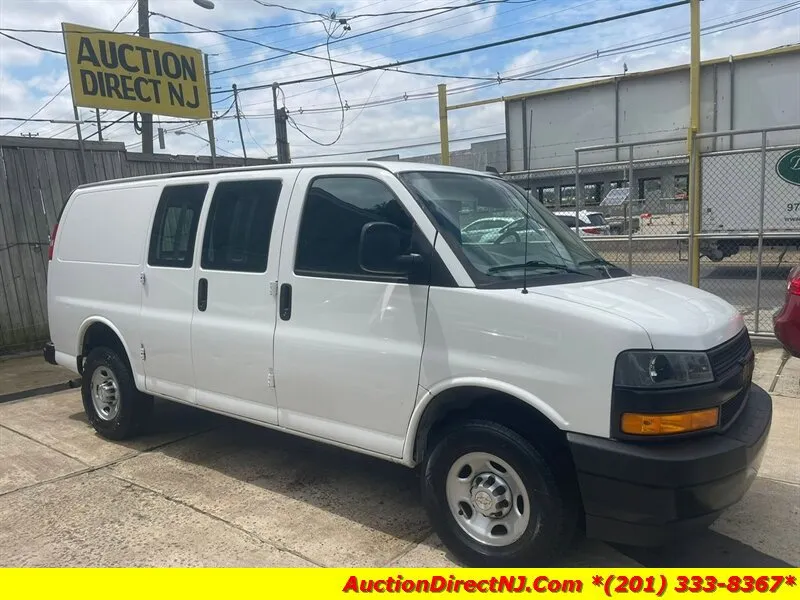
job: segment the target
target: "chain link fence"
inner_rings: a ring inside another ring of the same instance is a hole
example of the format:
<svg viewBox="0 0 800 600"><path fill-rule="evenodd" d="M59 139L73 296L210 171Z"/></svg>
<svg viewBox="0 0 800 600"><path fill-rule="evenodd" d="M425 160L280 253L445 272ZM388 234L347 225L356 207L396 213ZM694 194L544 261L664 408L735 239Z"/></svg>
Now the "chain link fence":
<svg viewBox="0 0 800 600"><path fill-rule="evenodd" d="M558 211L570 210L569 220L573 227L577 216L581 236L603 257L636 275L655 276L686 282L689 274L688 255L682 248L688 240L689 210L688 205L689 160L685 137L586 147L575 149L575 202L570 206L561 205Z"/></svg>
<svg viewBox="0 0 800 600"><path fill-rule="evenodd" d="M800 263L800 125L760 130L748 130L703 134L696 136L700 175L699 183L701 227L697 235L700 257L700 287L728 300L742 312L751 332L772 335L772 315L784 303L787 277L790 268Z"/></svg>
<svg viewBox="0 0 800 600"><path fill-rule="evenodd" d="M690 224L688 189L691 162L684 137L579 148L575 150L575 184L553 190L551 197L539 196L555 213L568 215L567 220L603 257L637 275L655 276L690 283L690 239L698 239L700 287L728 301L742 313L751 333L772 335L772 315L783 304L789 270L800 262L800 125L761 130L731 131L698 135L694 160L699 161L699 195L702 227L693 237Z"/></svg>

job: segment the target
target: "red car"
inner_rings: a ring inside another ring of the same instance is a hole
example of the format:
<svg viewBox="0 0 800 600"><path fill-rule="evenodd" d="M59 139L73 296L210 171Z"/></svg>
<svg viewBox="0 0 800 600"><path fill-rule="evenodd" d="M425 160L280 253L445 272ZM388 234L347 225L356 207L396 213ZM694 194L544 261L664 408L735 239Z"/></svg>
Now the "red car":
<svg viewBox="0 0 800 600"><path fill-rule="evenodd" d="M776 337L790 354L795 357L800 357L800 264L791 270L787 278L787 290L784 304L780 310L773 315L773 327Z"/></svg>

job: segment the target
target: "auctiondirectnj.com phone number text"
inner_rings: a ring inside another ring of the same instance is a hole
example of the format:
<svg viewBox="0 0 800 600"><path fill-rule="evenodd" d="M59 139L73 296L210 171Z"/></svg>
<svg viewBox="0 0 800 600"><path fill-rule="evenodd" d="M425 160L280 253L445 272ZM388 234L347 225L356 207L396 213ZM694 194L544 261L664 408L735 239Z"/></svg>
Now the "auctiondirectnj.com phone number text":
<svg viewBox="0 0 800 600"><path fill-rule="evenodd" d="M531 578L527 576L503 576L486 579L459 579L452 575L446 577L438 575L423 579L412 579L400 575L383 579L361 579L352 575L343 587L343 592L369 593L428 593L457 592L480 593L566 593L581 594L584 589L584 581L580 579L552 579L544 575ZM721 592L753 594L774 594L784 586L795 587L797 583L795 575L743 576L732 575L726 578L718 578L714 576L676 576L672 582L666 575L647 576L603 575L595 574L587 584L603 589L606 596L622 594L652 594L660 597L669 590L678 593L706 593Z"/></svg>

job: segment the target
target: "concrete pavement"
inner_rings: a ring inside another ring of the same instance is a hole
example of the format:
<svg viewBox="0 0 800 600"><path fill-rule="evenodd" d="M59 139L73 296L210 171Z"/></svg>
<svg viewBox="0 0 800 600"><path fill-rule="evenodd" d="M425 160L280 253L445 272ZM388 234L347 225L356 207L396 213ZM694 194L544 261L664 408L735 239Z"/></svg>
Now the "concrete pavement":
<svg viewBox="0 0 800 600"><path fill-rule="evenodd" d="M79 381L76 375L68 370L58 366L54 366L45 362L40 352L18 356L0 357L0 403L38 394L58 391L72 387Z"/></svg>
<svg viewBox="0 0 800 600"><path fill-rule="evenodd" d="M78 390L69 390L0 404L0 566L442 566L454 564L431 531L419 503L416 475L402 467L167 402L158 402L152 429L145 437L126 443L109 442L96 435L85 420ZM800 566L800 424L800 360L787 360L781 349L760 349L757 354L755 381L773 392L775 412L772 434L759 478L743 501L723 515L709 531L680 546L647 552L582 540L563 561L563 566Z"/></svg>

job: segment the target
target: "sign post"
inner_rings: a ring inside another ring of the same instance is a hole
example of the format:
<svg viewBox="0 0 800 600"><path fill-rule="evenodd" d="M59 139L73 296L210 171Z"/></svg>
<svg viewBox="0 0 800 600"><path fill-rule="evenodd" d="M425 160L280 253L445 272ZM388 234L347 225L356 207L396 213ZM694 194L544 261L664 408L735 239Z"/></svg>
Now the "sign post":
<svg viewBox="0 0 800 600"><path fill-rule="evenodd" d="M130 112L145 115L159 115L206 121L211 120L211 101L204 57L199 50L176 44L67 23L62 23L71 92L74 106Z"/></svg>

